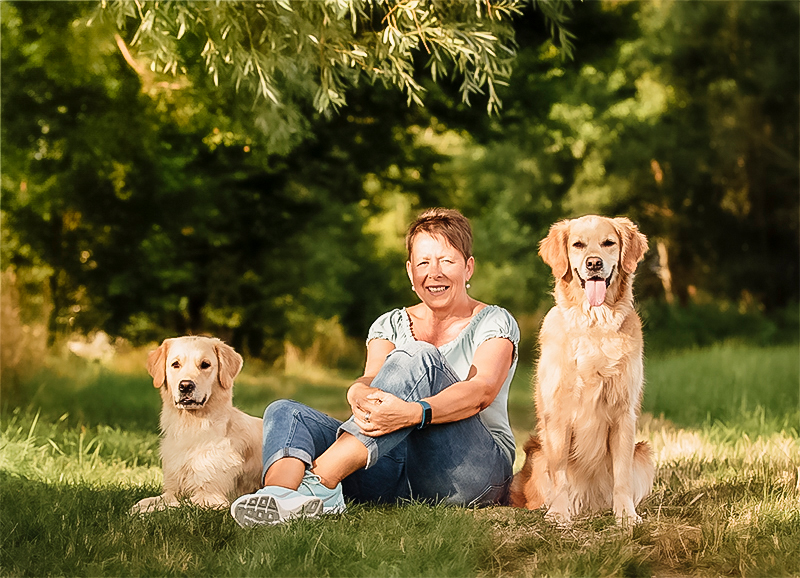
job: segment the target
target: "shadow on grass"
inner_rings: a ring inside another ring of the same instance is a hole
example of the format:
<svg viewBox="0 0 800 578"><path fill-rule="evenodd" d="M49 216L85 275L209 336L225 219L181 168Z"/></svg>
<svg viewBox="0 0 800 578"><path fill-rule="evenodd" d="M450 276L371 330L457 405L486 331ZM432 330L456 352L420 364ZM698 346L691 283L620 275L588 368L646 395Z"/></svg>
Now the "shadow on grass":
<svg viewBox="0 0 800 578"><path fill-rule="evenodd" d="M793 488L794 480L780 482L755 479L746 476L718 482L686 483L676 490L662 484L637 508L645 522L630 529L617 526L610 511L575 521L569 528L561 528L545 522L544 512L505 508L489 509L475 513L491 522L496 546L490 559L483 560L483 574L498 576L656 576L661 575L706 576L730 575L795 576L800 568L800 513L797 508L797 493Z"/></svg>
<svg viewBox="0 0 800 578"><path fill-rule="evenodd" d="M145 517L128 516L128 509L139 499L158 493L156 488L142 487L130 490L122 487L48 484L0 473L0 502L3 512L0 529L2 543L0 565L7 575L23 576L68 575L117 575L212 574L220 567L214 562L235 536L236 526L224 520L224 513L189 507Z"/></svg>
<svg viewBox="0 0 800 578"><path fill-rule="evenodd" d="M0 503L4 514L0 523L0 565L9 576L79 575L131 576L136 575L331 576L347 575L378 576L471 576L493 549L489 525L463 509L412 503L394 507L351 505L346 514L296 521L276 526L241 529L226 511L206 510L189 505L141 516L130 516L127 509L140 498L156 493L156 488L136 488L53 485L0 473Z"/></svg>

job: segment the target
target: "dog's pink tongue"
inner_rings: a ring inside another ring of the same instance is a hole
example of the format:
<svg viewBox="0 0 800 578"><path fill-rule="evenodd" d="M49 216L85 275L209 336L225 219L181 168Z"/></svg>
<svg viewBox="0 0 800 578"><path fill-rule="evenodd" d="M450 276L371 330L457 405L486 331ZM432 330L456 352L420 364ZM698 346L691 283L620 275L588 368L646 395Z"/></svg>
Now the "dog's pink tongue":
<svg viewBox="0 0 800 578"><path fill-rule="evenodd" d="M606 294L606 287L605 280L597 280L591 279L586 281L585 286L585 292L591 307L596 307L601 305L604 303Z"/></svg>

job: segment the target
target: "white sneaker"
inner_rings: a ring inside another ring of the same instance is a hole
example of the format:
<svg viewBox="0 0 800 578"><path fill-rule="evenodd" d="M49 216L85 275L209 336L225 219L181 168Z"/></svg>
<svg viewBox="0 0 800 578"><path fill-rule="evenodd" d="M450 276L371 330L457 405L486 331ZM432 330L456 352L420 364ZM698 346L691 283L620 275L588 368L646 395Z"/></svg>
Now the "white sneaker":
<svg viewBox="0 0 800 578"><path fill-rule="evenodd" d="M294 490L276 486L267 486L252 494L244 495L235 500L230 507L231 514L240 526L245 527L260 525L281 523L296 518L317 516L323 512L323 501L318 497L304 495Z"/></svg>
<svg viewBox="0 0 800 578"><path fill-rule="evenodd" d="M321 499L323 504L323 514L331 514L342 513L346 510L346 506L343 496L341 482L334 489L330 489L323 485L320 478L316 475L307 470L298 489L299 493L310 498L315 497Z"/></svg>

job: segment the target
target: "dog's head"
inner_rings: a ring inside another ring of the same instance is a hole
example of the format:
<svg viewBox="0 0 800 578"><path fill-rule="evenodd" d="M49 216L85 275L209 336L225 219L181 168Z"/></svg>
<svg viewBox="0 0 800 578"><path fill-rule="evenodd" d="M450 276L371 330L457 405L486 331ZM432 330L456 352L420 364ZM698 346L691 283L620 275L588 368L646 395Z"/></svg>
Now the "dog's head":
<svg viewBox="0 0 800 578"><path fill-rule="evenodd" d="M579 284L590 306L595 307L605 304L609 287L617 288L624 278L634 273L648 246L646 237L638 231L638 227L627 218L611 218L589 215L577 219L560 221L552 226L548 235L540 244L539 254L550 267L556 279L572 284Z"/></svg>
<svg viewBox="0 0 800 578"><path fill-rule="evenodd" d="M188 336L164 340L160 346L148 355L147 368L153 379L154 388L166 388L162 393L165 401L172 402L177 409L194 410L203 408L209 401L217 387L229 392L233 385L234 380L241 370L244 360L233 348L216 338Z"/></svg>

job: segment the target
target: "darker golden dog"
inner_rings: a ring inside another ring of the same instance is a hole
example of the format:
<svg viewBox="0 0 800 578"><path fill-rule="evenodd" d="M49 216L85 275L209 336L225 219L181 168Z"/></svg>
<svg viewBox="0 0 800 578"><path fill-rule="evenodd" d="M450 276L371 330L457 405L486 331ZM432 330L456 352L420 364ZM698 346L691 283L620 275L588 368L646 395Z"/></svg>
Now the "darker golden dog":
<svg viewBox="0 0 800 578"><path fill-rule="evenodd" d="M533 437L525 444L526 459L523 469L514 477L511 489L511 505L533 509L546 506L548 520L567 525L575 517L611 507L619 523L635 523L641 520L634 507L652 490L654 467L648 444L634 442L643 389L643 344L640 320L634 308L632 285L637 266L647 249L647 239L629 219L586 216L556 223L540 245L540 254L555 276L555 305L545 317L539 336L540 354L535 380L538 437Z"/></svg>

